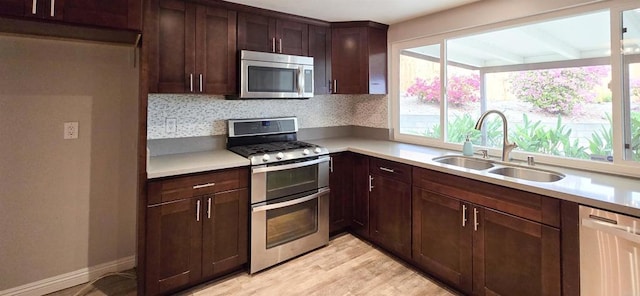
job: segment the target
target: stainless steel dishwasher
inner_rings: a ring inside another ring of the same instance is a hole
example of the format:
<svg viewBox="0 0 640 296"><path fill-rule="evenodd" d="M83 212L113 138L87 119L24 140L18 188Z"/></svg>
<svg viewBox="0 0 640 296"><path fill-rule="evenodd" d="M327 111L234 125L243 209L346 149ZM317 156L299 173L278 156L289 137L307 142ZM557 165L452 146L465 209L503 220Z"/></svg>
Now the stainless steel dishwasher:
<svg viewBox="0 0 640 296"><path fill-rule="evenodd" d="M636 218L589 207L580 206L580 266L581 296L595 295L602 296L640 296L640 218Z"/></svg>

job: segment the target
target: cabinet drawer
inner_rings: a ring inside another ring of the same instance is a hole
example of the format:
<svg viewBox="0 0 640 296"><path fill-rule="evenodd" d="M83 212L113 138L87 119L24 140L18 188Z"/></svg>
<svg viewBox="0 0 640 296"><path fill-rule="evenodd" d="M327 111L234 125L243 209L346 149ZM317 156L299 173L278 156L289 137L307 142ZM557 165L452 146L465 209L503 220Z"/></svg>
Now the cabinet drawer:
<svg viewBox="0 0 640 296"><path fill-rule="evenodd" d="M534 221L556 227L560 227L560 203L558 199L506 187L448 174L420 168L413 168L413 186L429 190L446 196L480 205Z"/></svg>
<svg viewBox="0 0 640 296"><path fill-rule="evenodd" d="M165 179L163 180L152 181L148 183L148 205L161 203L193 197L236 189L248 187L248 178L249 172L247 168L241 168L239 169L232 169L216 171L193 175Z"/></svg>
<svg viewBox="0 0 640 296"><path fill-rule="evenodd" d="M376 158L370 158L369 172L372 174L379 175L405 182L410 183L412 175L411 174L411 166L387 160Z"/></svg>

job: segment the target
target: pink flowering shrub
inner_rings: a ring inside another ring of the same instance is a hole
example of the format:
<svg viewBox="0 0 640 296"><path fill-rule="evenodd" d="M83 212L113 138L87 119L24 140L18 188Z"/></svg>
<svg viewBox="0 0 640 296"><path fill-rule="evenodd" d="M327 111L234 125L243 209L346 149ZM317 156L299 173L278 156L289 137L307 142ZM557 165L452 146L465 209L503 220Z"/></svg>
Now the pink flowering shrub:
<svg viewBox="0 0 640 296"><path fill-rule="evenodd" d="M561 114L570 115L579 104L591 102L596 98L596 93L593 88L602 83L602 78L607 77L610 70L610 66L592 66L588 67L553 69L537 70L517 72L511 73L508 80L510 83L510 90L518 98L532 104L547 113L554 114Z"/></svg>
<svg viewBox="0 0 640 296"><path fill-rule="evenodd" d="M480 80L478 74L473 74L469 75L455 75L451 76L448 82L448 90L447 95L449 104L457 107L465 105L469 103L478 102L480 99ZM429 103L440 103L441 82L439 77L434 78L429 80L425 79L417 78L414 84L409 87L406 92L406 95L411 96L415 96L419 98L419 100Z"/></svg>

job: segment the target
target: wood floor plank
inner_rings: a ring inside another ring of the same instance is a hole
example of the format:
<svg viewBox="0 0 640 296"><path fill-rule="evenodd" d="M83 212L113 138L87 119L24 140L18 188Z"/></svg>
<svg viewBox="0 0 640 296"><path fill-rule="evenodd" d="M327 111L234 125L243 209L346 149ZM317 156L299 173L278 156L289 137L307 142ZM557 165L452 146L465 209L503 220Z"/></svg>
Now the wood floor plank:
<svg viewBox="0 0 640 296"><path fill-rule="evenodd" d="M365 242L349 234L346 234L332 239L328 246L317 250L251 276L245 273L240 273L221 281L204 286L198 287L180 294L184 296L216 296L220 295L249 296L291 296L295 295L316 296L399 295L442 296L457 295L445 289Z"/></svg>

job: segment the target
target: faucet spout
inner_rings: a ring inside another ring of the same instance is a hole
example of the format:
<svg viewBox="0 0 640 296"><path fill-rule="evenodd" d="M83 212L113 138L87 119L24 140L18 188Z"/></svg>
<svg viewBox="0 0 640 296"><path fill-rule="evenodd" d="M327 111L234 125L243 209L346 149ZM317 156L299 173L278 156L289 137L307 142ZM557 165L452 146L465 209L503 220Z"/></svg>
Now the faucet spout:
<svg viewBox="0 0 640 296"><path fill-rule="evenodd" d="M502 157L502 161L507 161L510 159L509 155L512 150L518 147L516 143L510 143L508 140L508 125L507 120L505 116L502 112L495 110L488 110L482 114L478 120L475 125L475 130L481 130L483 124L487 116L492 113L499 115L502 120L503 124L503 138Z"/></svg>

